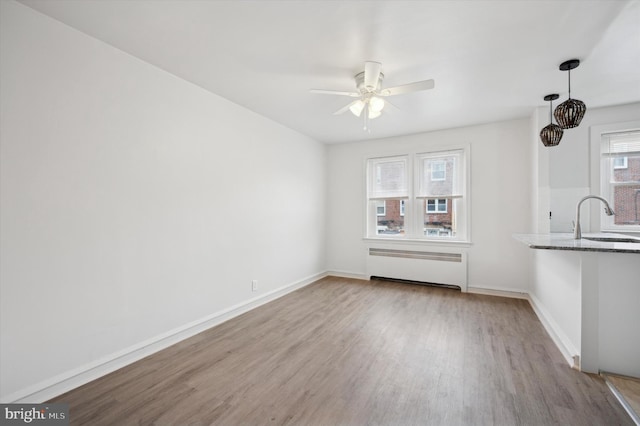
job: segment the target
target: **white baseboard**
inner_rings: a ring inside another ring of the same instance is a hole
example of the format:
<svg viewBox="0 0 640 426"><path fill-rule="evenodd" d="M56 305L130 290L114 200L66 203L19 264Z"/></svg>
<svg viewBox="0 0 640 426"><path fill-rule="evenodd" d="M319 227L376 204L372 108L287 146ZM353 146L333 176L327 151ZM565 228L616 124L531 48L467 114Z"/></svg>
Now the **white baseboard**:
<svg viewBox="0 0 640 426"><path fill-rule="evenodd" d="M8 395L2 397L2 403L41 403L78 387L130 364L217 325L310 284L328 275L328 272L321 272L248 300L184 325L112 354Z"/></svg>
<svg viewBox="0 0 640 426"><path fill-rule="evenodd" d="M470 286L466 289L468 293L482 294L485 295L505 297L511 298L524 299L528 300L528 293L511 290L495 288L476 287Z"/></svg>
<svg viewBox="0 0 640 426"><path fill-rule="evenodd" d="M327 277L328 276L332 276L344 278L348 278L364 280L369 280L369 276L365 274L352 272L344 271L331 270L326 272Z"/></svg>
<svg viewBox="0 0 640 426"><path fill-rule="evenodd" d="M576 367L574 360L574 356L580 356L579 352L562 331L550 315L549 315L540 302L533 294L529 293L528 298L530 304L545 329L556 345L567 362L572 368Z"/></svg>

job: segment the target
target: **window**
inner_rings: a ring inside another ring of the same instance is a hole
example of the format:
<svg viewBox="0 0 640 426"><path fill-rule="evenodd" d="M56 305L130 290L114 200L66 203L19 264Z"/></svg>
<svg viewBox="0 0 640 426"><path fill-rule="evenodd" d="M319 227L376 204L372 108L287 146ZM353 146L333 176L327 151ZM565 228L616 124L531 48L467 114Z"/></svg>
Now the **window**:
<svg viewBox="0 0 640 426"><path fill-rule="evenodd" d="M427 213L447 213L447 200L445 199L428 199L427 202Z"/></svg>
<svg viewBox="0 0 640 426"><path fill-rule="evenodd" d="M600 169L601 183L601 195L610 202L615 213L614 217L601 214L601 230L618 231L640 231L640 130L630 130L630 131L606 133L601 134L601 165Z"/></svg>
<svg viewBox="0 0 640 426"><path fill-rule="evenodd" d="M613 163L613 168L616 169L624 169L628 168L628 159L625 155L625 157L615 157L612 159Z"/></svg>
<svg viewBox="0 0 640 426"><path fill-rule="evenodd" d="M367 161L367 236L375 238L428 239L440 239L466 241L468 237L468 147L466 148L435 152L415 153L400 156L372 158Z"/></svg>
<svg viewBox="0 0 640 426"><path fill-rule="evenodd" d="M437 161L431 161L429 165L430 166L431 180L434 181L446 181L446 161L435 160Z"/></svg>
<svg viewBox="0 0 640 426"><path fill-rule="evenodd" d="M404 235L404 217L401 213L401 200L408 198L408 156L403 156L374 159L368 160L368 166L369 174L367 183L369 203L375 206L375 216L369 224L370 229L375 230L370 234L377 235Z"/></svg>

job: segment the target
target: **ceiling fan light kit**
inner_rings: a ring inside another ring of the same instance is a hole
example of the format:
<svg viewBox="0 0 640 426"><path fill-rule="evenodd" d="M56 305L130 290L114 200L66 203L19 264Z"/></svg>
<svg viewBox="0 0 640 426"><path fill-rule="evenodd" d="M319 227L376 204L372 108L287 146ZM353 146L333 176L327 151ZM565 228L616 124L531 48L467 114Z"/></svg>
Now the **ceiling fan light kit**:
<svg viewBox="0 0 640 426"><path fill-rule="evenodd" d="M381 112L385 105L385 101L381 98L374 96L372 96L369 101L369 106L372 112Z"/></svg>
<svg viewBox="0 0 640 426"><path fill-rule="evenodd" d="M360 117L361 114L365 106L365 105L364 101L360 100L356 100L358 101L353 102L349 108L349 109L355 116Z"/></svg>
<svg viewBox="0 0 640 426"><path fill-rule="evenodd" d="M586 111L586 107L585 103L579 100L571 98L571 85L570 74L571 70L577 68L580 64L579 59L572 59L564 62L559 66L559 71L568 71L568 99L556 107L553 114L558 124L553 124L551 117L551 104L553 100L558 99L558 94L545 95L544 100L550 102L550 124L541 130L540 135L543 144L548 147L557 146L562 138L563 130L578 127Z"/></svg>
<svg viewBox="0 0 640 426"><path fill-rule="evenodd" d="M386 97L430 89L434 87L434 80L425 80L394 87L382 89L381 84L384 79L384 75L381 71L381 65L379 62L367 61L365 65L364 71L359 73L354 76L357 92L352 92L312 89L311 93L338 95L359 98L334 113L334 115L341 114L348 110L358 117L364 116L364 130L368 130L368 120L376 118L380 116L387 102L382 98Z"/></svg>
<svg viewBox="0 0 640 426"><path fill-rule="evenodd" d="M360 117L366 106L366 111L369 119L373 119L379 117L385 105L385 101L382 99L374 96L370 96L356 101L350 104L349 109L355 116Z"/></svg>

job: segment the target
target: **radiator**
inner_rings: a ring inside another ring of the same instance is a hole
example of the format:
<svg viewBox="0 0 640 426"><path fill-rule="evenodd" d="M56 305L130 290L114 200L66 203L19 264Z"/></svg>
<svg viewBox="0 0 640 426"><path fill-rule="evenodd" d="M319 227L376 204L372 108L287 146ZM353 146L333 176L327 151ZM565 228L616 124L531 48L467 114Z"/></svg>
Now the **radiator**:
<svg viewBox="0 0 640 426"><path fill-rule="evenodd" d="M459 286L463 292L467 292L467 252L451 250L426 251L404 250L381 248L369 248L367 258L367 276L372 277L379 277L414 281L438 284L442 284Z"/></svg>

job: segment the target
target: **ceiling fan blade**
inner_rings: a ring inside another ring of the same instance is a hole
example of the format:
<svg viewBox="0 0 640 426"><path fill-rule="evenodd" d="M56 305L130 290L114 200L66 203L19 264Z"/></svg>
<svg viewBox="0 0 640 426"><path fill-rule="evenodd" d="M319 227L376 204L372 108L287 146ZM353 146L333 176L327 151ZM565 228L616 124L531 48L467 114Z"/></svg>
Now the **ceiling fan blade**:
<svg viewBox="0 0 640 426"><path fill-rule="evenodd" d="M315 89L311 89L310 91L311 93L322 94L337 95L355 97L360 97L359 93L352 92L338 91L329 90Z"/></svg>
<svg viewBox="0 0 640 426"><path fill-rule="evenodd" d="M379 92L379 96L391 96L395 95L408 93L425 90L433 89L435 84L434 80L431 79L407 84L384 89Z"/></svg>
<svg viewBox="0 0 640 426"><path fill-rule="evenodd" d="M377 89L381 70L381 63L368 61L369 62L365 62L364 77L364 85L367 90L373 91Z"/></svg>
<svg viewBox="0 0 640 426"><path fill-rule="evenodd" d="M347 111L354 105L361 101L361 100L358 99L348 104L332 114L337 115L338 115L343 113Z"/></svg>
<svg viewBox="0 0 640 426"><path fill-rule="evenodd" d="M394 113L400 111L400 108L398 107L394 104L389 101L390 100L385 99L384 101L385 103L385 107L384 112L393 114ZM388 106L389 108L386 107Z"/></svg>

